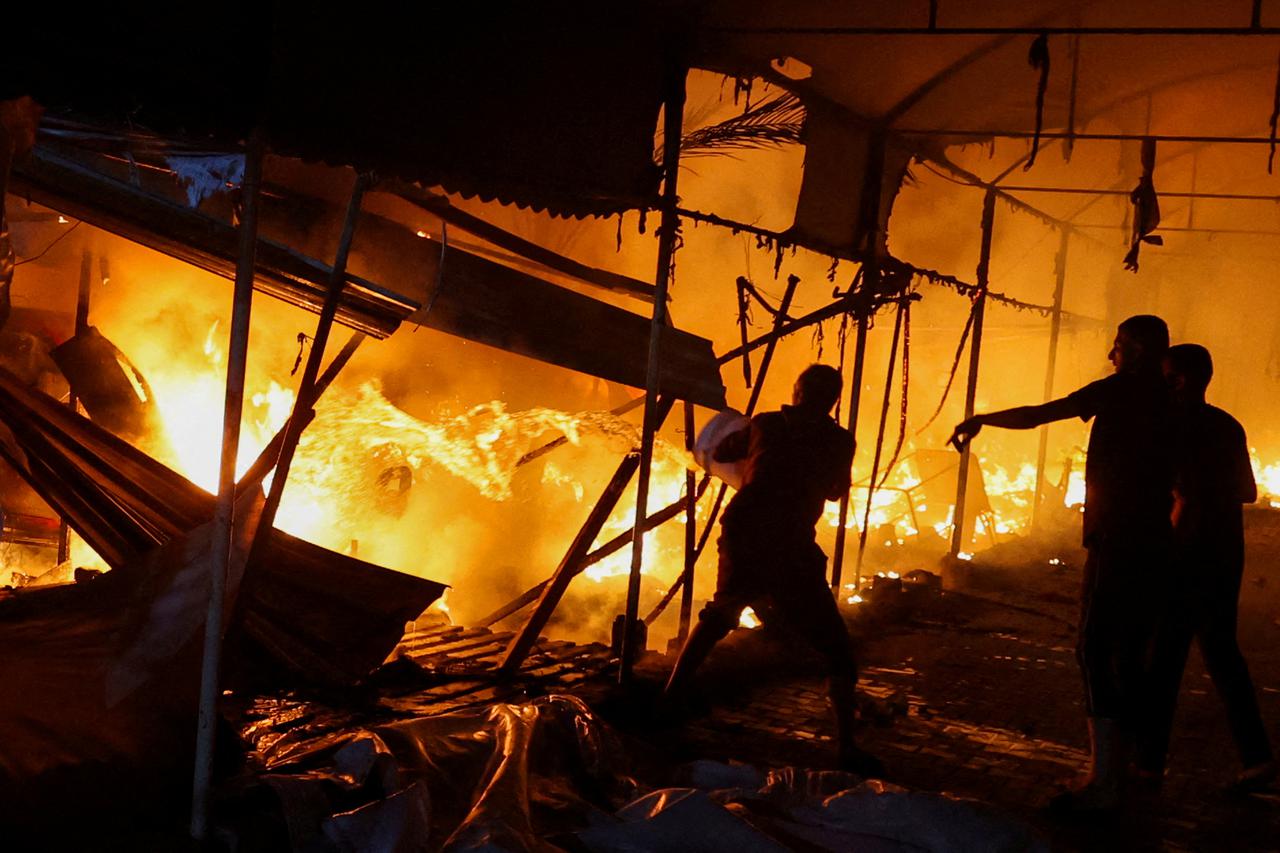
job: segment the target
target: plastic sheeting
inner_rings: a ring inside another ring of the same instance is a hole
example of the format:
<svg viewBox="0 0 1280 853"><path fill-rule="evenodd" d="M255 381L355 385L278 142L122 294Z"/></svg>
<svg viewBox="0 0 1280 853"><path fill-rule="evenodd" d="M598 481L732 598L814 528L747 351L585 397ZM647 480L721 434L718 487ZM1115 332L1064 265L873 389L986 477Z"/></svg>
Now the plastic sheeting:
<svg viewBox="0 0 1280 853"><path fill-rule="evenodd" d="M486 709L307 736L308 724L281 736L269 720L255 725L260 757L270 771L263 779L281 803L293 850L381 853L424 850L465 851L704 851L708 853L767 853L799 849L826 851L1047 851L1028 827L978 802L909 791L844 773L787 768L766 773L749 766L700 761L679 770L679 787L647 789L627 774L632 765L608 729L579 699L553 695L523 705L495 705Z"/></svg>

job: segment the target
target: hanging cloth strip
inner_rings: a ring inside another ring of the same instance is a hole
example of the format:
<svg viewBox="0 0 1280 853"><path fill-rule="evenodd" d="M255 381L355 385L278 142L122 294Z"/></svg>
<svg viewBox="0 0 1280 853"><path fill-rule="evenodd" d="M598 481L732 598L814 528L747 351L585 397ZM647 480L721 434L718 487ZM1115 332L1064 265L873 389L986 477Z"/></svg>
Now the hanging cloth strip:
<svg viewBox="0 0 1280 853"><path fill-rule="evenodd" d="M738 308L738 323L743 351L742 362L742 368L745 387L752 388L752 372L749 349L747 349L750 335L748 329L751 322L751 301L749 295L750 281L744 276L739 276L736 280L736 284Z"/></svg>
<svg viewBox="0 0 1280 853"><path fill-rule="evenodd" d="M906 436L908 415L910 363L909 354L910 332L910 306L916 294L910 294L899 303L899 312L902 318L902 367L899 422L899 431L897 441L891 458L885 467L883 475L877 488L883 488L899 460Z"/></svg>
<svg viewBox="0 0 1280 853"><path fill-rule="evenodd" d="M1162 237L1151 233L1159 226L1161 217L1158 198L1153 183L1153 175L1156 159L1156 140L1149 136L1142 141L1141 160L1143 172L1138 184L1129 196L1134 209L1131 230L1131 246L1124 259L1124 268L1134 272L1138 272L1138 255L1141 244L1163 245Z"/></svg>
<svg viewBox="0 0 1280 853"><path fill-rule="evenodd" d="M1280 59L1277 61L1277 75L1273 99L1273 110L1269 119L1270 139L1268 162L1267 168L1268 174L1272 174L1277 142L1277 124L1280 119Z"/></svg>
<svg viewBox="0 0 1280 853"><path fill-rule="evenodd" d="M926 422L916 433L918 435L930 426L940 414L952 388L965 347L967 341L973 327L976 311L977 302L974 298L971 303L971 309L957 346L950 372L940 400L934 412Z"/></svg>
<svg viewBox="0 0 1280 853"><path fill-rule="evenodd" d="M864 509L864 517L859 539L859 555L865 550L870 516L874 497L877 487L876 482L883 449L887 419L891 395L891 389L896 363L896 356L902 328L903 313L901 306L896 316L884 395L871 474L868 483L868 492Z"/></svg>
<svg viewBox="0 0 1280 853"><path fill-rule="evenodd" d="M1030 156L1023 168L1027 172L1034 164L1038 153L1043 125L1044 104L1050 69L1050 57L1047 34L1043 33L1033 41L1028 54L1028 61L1032 68L1040 71L1037 87L1035 125Z"/></svg>

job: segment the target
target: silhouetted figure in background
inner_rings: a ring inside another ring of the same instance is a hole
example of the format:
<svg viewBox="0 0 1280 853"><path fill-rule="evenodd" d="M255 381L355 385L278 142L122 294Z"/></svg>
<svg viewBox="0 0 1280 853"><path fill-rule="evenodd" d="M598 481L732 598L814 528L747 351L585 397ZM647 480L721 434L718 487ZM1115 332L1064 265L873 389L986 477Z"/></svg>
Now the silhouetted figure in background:
<svg viewBox="0 0 1280 853"><path fill-rule="evenodd" d="M1193 635L1198 641L1204 664L1226 709L1228 721L1244 769L1234 786L1241 791L1262 789L1277 777L1277 768L1260 714L1255 689L1237 642L1237 608L1244 565L1243 504L1255 502L1257 495L1244 429L1230 414L1205 402L1205 393L1213 372L1211 355L1202 345L1184 344L1170 348L1163 364L1180 413L1182 432L1173 518L1176 549L1170 580L1169 612L1159 631L1152 666L1152 717L1139 738L1138 770L1157 784L1163 773L1180 683Z"/></svg>
<svg viewBox="0 0 1280 853"><path fill-rule="evenodd" d="M1110 355L1116 373L1052 402L976 416L957 426L951 440L960 448L986 426L1025 430L1072 417L1093 421L1087 455L1083 545L1089 550L1083 578L1077 656L1083 677L1090 732L1091 764L1087 774L1052 804L1059 809L1108 809L1119 805L1127 750L1146 708L1143 693L1151 645L1163 608L1158 598L1170 554L1172 532L1170 520L1176 435L1173 405L1160 367L1169 342L1165 321L1151 315L1138 315L1121 322Z"/></svg>
<svg viewBox="0 0 1280 853"><path fill-rule="evenodd" d="M826 662L842 767L864 775L881 775L880 763L854 745L857 667L848 632L825 577L826 557L817 544L815 528L826 500L836 500L849 490L854 443L853 435L836 424L829 414L840 394L842 382L839 372L830 366L812 365L800 374L793 391L793 405L754 417L748 428L726 438L713 454L718 462L745 460L743 483L723 515L716 593L705 605L676 662L665 690L668 698L678 701L688 694L695 673L716 644L738 625L743 609L751 605L765 621L777 619L819 651Z"/></svg>

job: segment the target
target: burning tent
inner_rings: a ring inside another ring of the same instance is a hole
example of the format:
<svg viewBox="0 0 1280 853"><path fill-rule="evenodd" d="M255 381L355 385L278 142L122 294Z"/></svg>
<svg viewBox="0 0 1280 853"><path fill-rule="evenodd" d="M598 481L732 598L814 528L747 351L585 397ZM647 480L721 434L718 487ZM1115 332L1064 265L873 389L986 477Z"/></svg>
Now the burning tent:
<svg viewBox="0 0 1280 853"><path fill-rule="evenodd" d="M973 3L908 7L695 3L625 9L620 19L573 2L514 12L500 27L469 12L456 21L398 8L390 29L375 9L337 22L285 3L213 57L197 55L179 34L206 33L201 12L92 11L55 27L43 21L7 58L2 96L29 96L45 108L34 155L15 164L10 186L22 196L322 314L317 340L336 321L373 337L406 320L648 392L640 454L625 457L552 577L512 604L539 603L509 660L530 646L569 582L599 552L631 544L637 587L643 537L635 534L684 510L694 535L701 487L690 477L678 502L648 516L647 491L637 497L636 525L608 545L591 550L627 483L638 472L646 490L653 434L677 399L719 409L726 400L719 367L765 347L746 410L760 403L760 381L780 336L841 321L841 367L849 332L853 381L845 416L852 427L867 383L862 372L876 312L895 314L879 428L873 443L863 431L860 508L846 502L830 520L836 539L833 583L839 587L846 531L949 538L953 554L978 537L995 538L1003 523L989 509L979 460L944 458L907 446L912 305L926 286L950 289L965 303L958 344L936 413L942 412L969 347L965 410L971 412L989 307L1043 316L1049 327L1045 395L1053 392L1060 339L1074 329L1096 335L1125 303L1139 301L1117 278L1094 289L1109 293L1100 311L1098 299L1075 311L1066 265L1095 228L1125 231L1124 247L1147 270L1159 264L1157 183L1178 175L1191 187L1185 198L1248 200L1237 179L1195 147L1269 140L1245 133L1272 110L1273 63L1259 3L1246 29L1228 19L1241 11L1190 3L1185 9L1127 6L1125 11L1052 2L979 10ZM677 198L687 65L781 86L788 94L702 143L732 147L745 126L763 137L804 143L804 167L788 228L699 212ZM748 235L784 265L784 250L812 249L834 282L841 260L855 261L858 277L823 306L791 314L795 287L770 300L748 281L739 288L738 337L716 357L708 340L676 330L666 307L680 220ZM656 286L593 268L485 223L426 186L566 217L611 215L633 209L662 212ZM1044 228L1052 238L1054 268L1034 276L1001 267L1001 235ZM1018 469L1017 493L1034 509L1046 492L1047 431L1035 462ZM895 227L895 246L888 223L912 205L948 210L928 236ZM299 176L319 163L354 167L365 175L321 191ZM1075 194L1117 202L1112 222L1081 222ZM137 530L104 523L101 546L121 553L158 543L124 538ZM309 364L287 448L316 404L315 369ZM66 511L129 517L115 498L79 507L66 497ZM690 534L680 581L663 598L689 587L700 546ZM1214 35L1211 17L1230 38L1181 52L1170 40ZM771 331L751 340L749 309L754 302L772 315ZM655 166L653 132L660 107L674 120L666 121L662 170ZM653 306L653 320L623 310L607 299L636 298ZM1009 183L1033 163L1063 182ZM887 429L892 389L901 383L897 442ZM921 199L915 187L942 179L949 196ZM430 227L406 227L408 208L431 216ZM954 203L956 182L974 188L968 205ZM1070 492L1075 454L1064 465L1060 492ZM1217 110L1225 84L1241 110ZM1065 173L1072 151L1089 184ZM1000 201L1032 225L1011 226ZM977 255L973 281L955 270ZM355 234L387 250L362 253ZM1008 373L1028 374L1024 351ZM637 596L629 595L627 622L635 625Z"/></svg>

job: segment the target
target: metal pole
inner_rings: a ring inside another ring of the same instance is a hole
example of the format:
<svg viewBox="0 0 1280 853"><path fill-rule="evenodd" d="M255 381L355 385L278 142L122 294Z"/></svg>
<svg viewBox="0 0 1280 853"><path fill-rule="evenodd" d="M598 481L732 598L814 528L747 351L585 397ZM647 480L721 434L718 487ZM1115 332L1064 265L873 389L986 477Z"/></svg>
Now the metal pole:
<svg viewBox="0 0 1280 853"><path fill-rule="evenodd" d="M657 423L656 413L660 374L661 340L665 323L666 305L679 220L676 210L678 169L685 97L686 67L672 55L667 61L664 102L664 124L662 222L660 227L653 314L651 325L647 367L645 404L637 486L634 532L619 674L620 683L628 683L636 653L635 640L643 556L644 524L647 514L647 504L655 434Z"/></svg>
<svg viewBox="0 0 1280 853"><path fill-rule="evenodd" d="M1046 403L1053 398L1056 364L1061 329L1062 309L1065 284L1067 256L1070 236L1070 230L1062 229L1060 233L1060 241L1056 259L1055 273L1056 277L1044 391L1044 399ZM1046 425L1040 428L1035 487L1032 514L1032 527L1037 523L1043 498L1043 488L1046 465L1049 427Z"/></svg>
<svg viewBox="0 0 1280 853"><path fill-rule="evenodd" d="M264 146L261 134L255 130L249 139L242 190L242 208L239 229L239 253L235 283L228 355L218 498L215 511L210 569L210 593L206 618L192 799L191 836L203 841L208 833L210 796L226 578L232 555L236 463L239 445L257 240L258 206Z"/></svg>
<svg viewBox="0 0 1280 853"><path fill-rule="evenodd" d="M989 269L996 194L993 190L989 189L985 192L981 226L981 243L980 256L977 268L977 284L980 289L975 301L968 381L966 393L964 418L968 419L974 414L986 296L989 280ZM972 442L961 451L950 553L953 557L961 551L963 542L964 516L968 474L970 463Z"/></svg>
<svg viewBox="0 0 1280 853"><path fill-rule="evenodd" d="M87 331L91 291L93 254L86 248L82 254L74 327L74 335L78 336ZM60 522L57 556L57 562L60 566L69 559L70 529L66 519L62 518ZM74 412L78 412L78 397L72 389L69 395L68 406Z"/></svg>
<svg viewBox="0 0 1280 853"><path fill-rule="evenodd" d="M847 428L849 432L856 435L856 428L859 414L869 318L859 315L849 392L849 408L847 416ZM838 593L841 585L844 554L845 550L850 493L846 491L839 502L839 517L833 554L831 584L833 591ZM858 576L854 582L861 582Z"/></svg>

